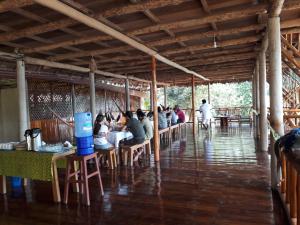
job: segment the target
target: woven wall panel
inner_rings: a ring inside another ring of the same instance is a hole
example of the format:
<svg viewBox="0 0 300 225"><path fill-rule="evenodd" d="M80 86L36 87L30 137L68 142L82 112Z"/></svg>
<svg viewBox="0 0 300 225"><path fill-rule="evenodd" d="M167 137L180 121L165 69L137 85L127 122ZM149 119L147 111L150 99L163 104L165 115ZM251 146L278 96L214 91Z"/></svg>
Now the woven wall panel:
<svg viewBox="0 0 300 225"><path fill-rule="evenodd" d="M37 120L50 119L54 118L53 114L48 107L49 107L56 113L61 117L68 120L72 117L72 102L71 85L66 83L35 80L28 80L28 87L29 100L30 120ZM124 111L125 105L125 98L124 94L116 92L100 90L96 90L96 113L103 112L110 110L114 112L118 112L118 109L113 101L114 98L118 104ZM90 98L89 87L81 85L75 85L75 112L85 112L90 111ZM137 97L131 97L131 110L135 110L140 107L140 99ZM106 99L106 105L105 102L105 97Z"/></svg>

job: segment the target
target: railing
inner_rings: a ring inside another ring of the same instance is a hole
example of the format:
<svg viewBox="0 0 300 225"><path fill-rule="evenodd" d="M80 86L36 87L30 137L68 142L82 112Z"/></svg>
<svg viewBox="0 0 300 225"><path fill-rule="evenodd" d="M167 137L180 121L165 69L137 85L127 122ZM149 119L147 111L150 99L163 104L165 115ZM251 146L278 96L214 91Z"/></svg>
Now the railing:
<svg viewBox="0 0 300 225"><path fill-rule="evenodd" d="M295 224L300 225L300 153L280 151L281 158L281 171L280 190L279 188L281 194L282 200L286 206L287 211L294 225Z"/></svg>

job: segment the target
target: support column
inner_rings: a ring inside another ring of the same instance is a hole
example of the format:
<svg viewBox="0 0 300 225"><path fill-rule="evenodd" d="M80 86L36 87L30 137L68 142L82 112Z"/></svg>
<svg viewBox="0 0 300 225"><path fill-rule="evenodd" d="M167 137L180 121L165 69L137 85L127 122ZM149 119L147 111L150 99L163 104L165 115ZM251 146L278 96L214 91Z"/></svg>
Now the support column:
<svg viewBox="0 0 300 225"><path fill-rule="evenodd" d="M266 56L265 51L262 51L259 55L259 83L260 103L260 113L259 117L260 135L260 142L259 149L262 151L267 151L268 149L268 130L267 115L266 94Z"/></svg>
<svg viewBox="0 0 300 225"><path fill-rule="evenodd" d="M209 82L207 86L208 90L208 102L210 105L211 101L210 90L210 84Z"/></svg>
<svg viewBox="0 0 300 225"><path fill-rule="evenodd" d="M95 94L96 96L95 89L95 73L94 73L96 69L96 64L94 60L92 58L90 65L89 79L90 83L90 109L92 114L93 122L93 124L97 115L96 114L96 105Z"/></svg>
<svg viewBox="0 0 300 225"><path fill-rule="evenodd" d="M270 83L270 122L271 126L275 131L277 133L282 136L284 134L283 119L283 106L282 83L282 71L281 52L280 21L279 17L268 18L268 33L269 45ZM277 162L276 157L274 151L274 143L275 141L271 134L271 182L272 188L277 188L278 180L277 166Z"/></svg>
<svg viewBox="0 0 300 225"><path fill-rule="evenodd" d="M167 103L167 88L168 87L164 86L164 106L167 107L168 106Z"/></svg>
<svg viewBox="0 0 300 225"><path fill-rule="evenodd" d="M28 118L27 113L28 115L27 109L28 109L27 105L26 90L25 69L25 64L23 60L24 59L17 59L17 87L18 95L19 115L19 140L21 141L25 140L24 133L29 127L28 126Z"/></svg>
<svg viewBox="0 0 300 225"><path fill-rule="evenodd" d="M195 78L193 74L192 76L192 89L191 87L192 91L192 113L191 113L193 125L193 135L197 134L196 133L196 125L195 110Z"/></svg>
<svg viewBox="0 0 300 225"><path fill-rule="evenodd" d="M150 96L149 102L150 100L150 111L153 111L154 107L153 106L153 86L154 85L150 84L150 94L149 98Z"/></svg>
<svg viewBox="0 0 300 225"><path fill-rule="evenodd" d="M258 139L260 137L259 122L260 105L260 101L259 84L259 60L256 60L255 75L256 91L256 97L255 95L256 101L256 105L255 109L258 114L255 118L256 122L256 138Z"/></svg>
<svg viewBox="0 0 300 225"><path fill-rule="evenodd" d="M256 86L255 71L254 72L252 80L252 107L255 111L256 109ZM252 114L253 119L253 123L254 131L255 131L254 135L256 138L256 134L257 135L255 130L256 128L256 115L253 111L253 116Z"/></svg>
<svg viewBox="0 0 300 225"><path fill-rule="evenodd" d="M126 111L130 111L130 96L129 83L129 79L127 79L129 78L125 79L125 97Z"/></svg>
<svg viewBox="0 0 300 225"><path fill-rule="evenodd" d="M72 84L71 89L72 103L72 112L73 118L75 117L76 109L76 97L75 88L75 84Z"/></svg>
<svg viewBox="0 0 300 225"><path fill-rule="evenodd" d="M153 139L154 147L154 157L155 161L159 161L160 160L159 149L160 146L159 146L158 119L158 112L156 108L157 104L157 83L156 76L157 78L156 71L156 61L155 57L152 57L152 92L153 106L152 104L153 109L153 113L154 131Z"/></svg>

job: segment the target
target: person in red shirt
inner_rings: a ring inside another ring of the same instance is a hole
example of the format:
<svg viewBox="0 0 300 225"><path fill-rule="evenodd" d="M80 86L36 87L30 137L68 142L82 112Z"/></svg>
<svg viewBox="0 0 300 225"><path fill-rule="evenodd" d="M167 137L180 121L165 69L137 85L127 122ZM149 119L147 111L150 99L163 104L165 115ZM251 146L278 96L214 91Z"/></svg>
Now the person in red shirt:
<svg viewBox="0 0 300 225"><path fill-rule="evenodd" d="M176 108L176 113L178 117L178 123L184 123L185 121L185 115L183 111L179 108L179 106L174 107Z"/></svg>

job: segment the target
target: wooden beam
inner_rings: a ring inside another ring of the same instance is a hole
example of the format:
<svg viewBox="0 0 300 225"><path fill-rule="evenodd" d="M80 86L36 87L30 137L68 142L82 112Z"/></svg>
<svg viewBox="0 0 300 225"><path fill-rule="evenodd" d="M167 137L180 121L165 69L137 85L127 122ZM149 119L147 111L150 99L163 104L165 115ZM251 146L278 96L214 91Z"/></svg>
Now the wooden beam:
<svg viewBox="0 0 300 225"><path fill-rule="evenodd" d="M224 41L220 41L218 44L218 47L223 47L237 45L252 43L256 42L261 39L261 36L259 35L255 36L249 36L244 38L234 39ZM180 49L168 50L164 51L163 54L169 56L167 55L183 53L190 50L194 51L198 51L208 49L214 48L214 47L213 43L207 43L209 44L204 44L188 47L184 49Z"/></svg>
<svg viewBox="0 0 300 225"><path fill-rule="evenodd" d="M36 26L23 29L12 33L6 34L0 34L0 42L15 40L21 38L29 36L31 32L34 35L44 33L55 30L65 28L69 26L75 25L78 23L76 20L66 19L62 19L54 22L50 22L46 24ZM102 13L95 15L98 17L109 17L132 13L147 9L153 9L170 5L177 5L190 0L159 0L155 1L149 0L145 2L137 5L130 4L123 6L107 10ZM13 6L15 2L29 2L28 4L33 1L11 0ZM3 6L3 9L9 8L9 6ZM9 0L4 2L10 2ZM0 8L1 11L1 5Z"/></svg>
<svg viewBox="0 0 300 225"><path fill-rule="evenodd" d="M271 6L269 10L269 17L278 17L280 14L282 10L283 6L285 0L273 0Z"/></svg>
<svg viewBox="0 0 300 225"><path fill-rule="evenodd" d="M240 60L250 59L255 58L256 54L255 52L252 52L248 53L234 54L224 57L225 56L220 56L211 58L203 59L198 59L181 62L183 65L190 66L194 66L198 67L202 65L215 64L227 62L232 62ZM143 72L149 71L149 67L147 65L143 65L141 66L137 66L131 67L125 66L120 68L112 69L114 68L110 69L115 72L126 71L131 71L129 72L134 73L138 70L139 72L140 70L145 71ZM161 66L157 69L160 71L163 70L167 70L171 69L167 66Z"/></svg>
<svg viewBox="0 0 300 225"><path fill-rule="evenodd" d="M88 16L64 4L59 1L55 0L50 1L44 0L34 0L38 3L57 11L62 13L74 19L79 21L88 26L105 33L135 48L136 49L141 51L151 56L153 56L158 60L171 66L181 70L186 73L192 74L202 79L207 80L202 76L192 71L160 55L155 51L140 43L128 36L127 36L120 32L108 26L103 23Z"/></svg>
<svg viewBox="0 0 300 225"><path fill-rule="evenodd" d="M1 13L12 10L18 8L28 6L34 4L34 1L32 0L4 0L0 2L0 13Z"/></svg>
<svg viewBox="0 0 300 225"><path fill-rule="evenodd" d="M158 119L157 100L157 85L156 80L157 76L156 71L156 61L155 57L152 57L152 69L151 67L152 73L152 90L153 108L153 112L154 130L153 140L154 148L154 158L156 162L160 160L160 150L159 152L160 147L159 138L158 123Z"/></svg>

